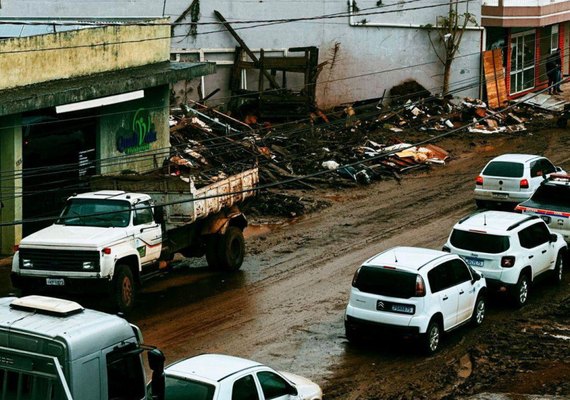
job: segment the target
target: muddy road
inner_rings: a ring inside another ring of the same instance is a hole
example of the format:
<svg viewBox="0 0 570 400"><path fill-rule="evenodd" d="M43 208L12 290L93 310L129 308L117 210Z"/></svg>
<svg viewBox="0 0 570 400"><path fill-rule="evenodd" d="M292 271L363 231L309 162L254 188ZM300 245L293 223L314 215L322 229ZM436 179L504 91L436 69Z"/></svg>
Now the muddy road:
<svg viewBox="0 0 570 400"><path fill-rule="evenodd" d="M528 305L521 310L513 310L500 296L492 297L488 318L480 329L463 328L446 337L441 352L428 358L417 355L413 344L404 340L351 346L344 336L343 315L353 274L363 260L396 244L440 249L454 223L461 217L475 210L472 194L474 178L489 159L502 153L517 152L543 154L570 171L570 134L566 131L546 129L531 135L513 137L481 136L477 138L461 136L446 139L436 143L449 151L452 158L445 166L435 166L429 170L406 175L401 183L389 180L358 188L299 193L305 196L327 200L330 206L295 221L275 221L270 225L255 224L248 234L248 255L241 272L231 275L212 273L206 269L204 261L178 264L173 273L149 284L141 295L140 302L131 319L142 328L146 341L162 348L169 360L204 352L221 352L250 358L311 378L322 386L327 399L419 399L450 398L482 392L506 392L570 396L570 274L566 275L562 286L556 289L546 282L535 285Z"/></svg>
<svg viewBox="0 0 570 400"><path fill-rule="evenodd" d="M445 337L441 352L427 358L417 354L412 342L401 340L370 342L355 347L344 338L343 317L353 274L363 261L382 250L398 245L417 246L440 249L455 221L475 210L472 192L475 177L490 157L509 152L543 154L570 172L570 130L543 129L523 136L476 136L458 135L435 143L450 152L451 160L445 165L405 175L401 182L388 180L354 188L296 192L301 195L327 201L329 206L294 221L282 220L249 220L254 225L247 233L247 257L240 272L233 274L214 273L206 268L205 260L177 263L172 273L148 282L130 319L142 329L146 343L161 347L170 362L186 356L207 352L226 353L249 358L308 377L321 385L326 399L451 399L484 392L503 392L570 396L570 273L566 274L562 285L556 288L543 281L532 288L529 304L520 310L513 310L499 295L491 298L487 320L480 329L462 328Z"/></svg>

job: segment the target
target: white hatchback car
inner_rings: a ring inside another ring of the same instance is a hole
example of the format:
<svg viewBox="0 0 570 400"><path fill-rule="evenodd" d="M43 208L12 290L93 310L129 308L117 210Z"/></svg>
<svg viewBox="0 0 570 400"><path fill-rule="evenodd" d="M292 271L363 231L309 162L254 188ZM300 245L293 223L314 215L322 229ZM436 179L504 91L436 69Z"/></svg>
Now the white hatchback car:
<svg viewBox="0 0 570 400"><path fill-rule="evenodd" d="M483 322L486 308L486 283L484 278L465 264L459 256L436 250L411 247L397 247L385 251L367 260L356 272L353 279L349 302L345 314L345 328L346 336L349 341L358 340L361 334L396 332L408 335L419 336L423 350L430 355L438 349L441 333L455 328L469 322L479 326Z"/></svg>
<svg viewBox="0 0 570 400"><path fill-rule="evenodd" d="M561 234L551 232L543 220L536 216L502 211L485 211L468 216L456 223L443 249L462 256L467 263L485 277L490 288L510 293L514 304L519 307L527 302L530 285L538 275L551 272L556 283L562 280L563 263L568 248Z"/></svg>
<svg viewBox="0 0 570 400"><path fill-rule="evenodd" d="M322 400L322 391L318 385L307 379L290 373L278 372L260 363L246 359L227 355L215 354L202 354L173 363L164 370L165 378L165 399L172 400L247 400L251 399L266 400L272 399L279 400ZM149 393L151 388L149 383Z"/></svg>
<svg viewBox="0 0 570 400"><path fill-rule="evenodd" d="M474 193L475 200L478 207L485 207L494 204L507 204L513 206L530 198L542 181L552 173L564 171L560 168L555 166L546 158L538 155L518 154L504 154L489 161L477 177Z"/></svg>

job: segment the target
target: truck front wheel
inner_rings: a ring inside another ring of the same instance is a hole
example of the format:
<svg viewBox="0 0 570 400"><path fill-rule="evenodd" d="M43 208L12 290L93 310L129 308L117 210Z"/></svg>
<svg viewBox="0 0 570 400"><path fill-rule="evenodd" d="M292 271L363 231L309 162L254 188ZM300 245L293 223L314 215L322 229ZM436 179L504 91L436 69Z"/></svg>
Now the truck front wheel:
<svg viewBox="0 0 570 400"><path fill-rule="evenodd" d="M132 273L128 266L120 264L116 266L115 276L114 280L113 297L115 307L122 313L127 314L132 310L135 302L136 293L136 289Z"/></svg>
<svg viewBox="0 0 570 400"><path fill-rule="evenodd" d="M243 262L245 251L245 243L242 230L240 228L232 226L228 228L224 235L218 238L217 267L223 270L230 271L238 271Z"/></svg>

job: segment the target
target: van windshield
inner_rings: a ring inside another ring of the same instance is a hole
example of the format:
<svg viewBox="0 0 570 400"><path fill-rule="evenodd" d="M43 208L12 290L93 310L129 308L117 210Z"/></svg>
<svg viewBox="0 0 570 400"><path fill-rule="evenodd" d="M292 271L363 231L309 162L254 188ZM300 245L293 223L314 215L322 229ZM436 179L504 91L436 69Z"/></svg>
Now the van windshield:
<svg viewBox="0 0 570 400"><path fill-rule="evenodd" d="M524 165L522 163L501 161L493 161L488 164L483 171L482 174L486 176L503 177L507 177L518 178L523 176L524 169Z"/></svg>
<svg viewBox="0 0 570 400"><path fill-rule="evenodd" d="M130 219L130 203L125 201L117 200L83 199L73 199L68 201L62 213L56 223L57 224L76 226L109 227L125 227L129 225Z"/></svg>
<svg viewBox="0 0 570 400"><path fill-rule="evenodd" d="M185 400L189 399L196 400L212 400L216 388L213 385L203 382L188 379L184 379L170 376L166 376L165 383L165 399L172 400Z"/></svg>
<svg viewBox="0 0 570 400"><path fill-rule="evenodd" d="M459 249L492 254L496 254L504 252L508 249L510 244L508 236L493 235L479 232L464 231L462 230L454 229L450 238L450 243L455 247Z"/></svg>
<svg viewBox="0 0 570 400"><path fill-rule="evenodd" d="M416 286L416 280L417 274L375 266L362 266L357 277L354 287L364 292L374 294L392 297L403 298L409 298L415 296Z"/></svg>

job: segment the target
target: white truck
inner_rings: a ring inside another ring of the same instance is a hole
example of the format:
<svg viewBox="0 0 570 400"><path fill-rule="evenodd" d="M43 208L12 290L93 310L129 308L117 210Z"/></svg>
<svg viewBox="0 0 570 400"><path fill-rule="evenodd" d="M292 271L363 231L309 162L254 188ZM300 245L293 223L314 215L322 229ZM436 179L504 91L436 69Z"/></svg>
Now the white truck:
<svg viewBox="0 0 570 400"><path fill-rule="evenodd" d="M153 371L150 386L157 399L164 399L164 356L159 350L143 344L142 334L138 328L120 317L84 308L75 302L40 296L27 296L20 298L10 297L0 298L0 398L6 400L107 400L111 399L142 400L148 398L145 371L141 355L142 351L148 351L149 366Z"/></svg>
<svg viewBox="0 0 570 400"><path fill-rule="evenodd" d="M107 189L72 196L54 224L22 239L13 258L11 277L12 285L26 294L46 291L79 294L93 293L110 295L109 299L118 311L129 312L135 303L137 289L143 281L162 272L177 251L187 257L200 257L205 254L209 267L229 271L236 271L242 266L245 250L243 231L247 225L247 220L237 207L237 203L254 194L258 179L258 168L253 168L198 189L190 182L182 181L179 177L164 176L152 178L137 176L101 177L92 181L92 189Z"/></svg>

